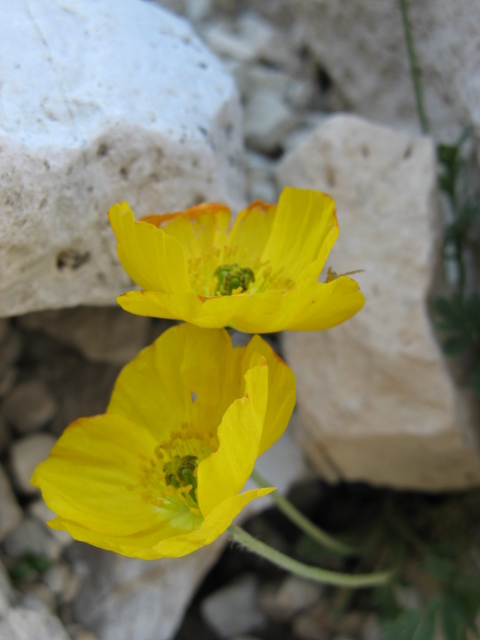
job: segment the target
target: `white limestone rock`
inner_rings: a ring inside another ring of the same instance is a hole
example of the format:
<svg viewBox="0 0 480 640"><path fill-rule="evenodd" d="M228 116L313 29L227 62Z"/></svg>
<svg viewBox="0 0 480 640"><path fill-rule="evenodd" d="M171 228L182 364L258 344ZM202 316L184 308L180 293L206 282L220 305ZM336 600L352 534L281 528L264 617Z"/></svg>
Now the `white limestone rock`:
<svg viewBox="0 0 480 640"><path fill-rule="evenodd" d="M136 0L98 1L67 0L60 2L0 4L0 22L16 26L6 30L0 42L0 77L2 88L0 127L0 211L0 317L46 308L58 308L81 304L114 305L116 296L132 286L116 258L115 241L105 214L111 204L127 199L139 216L150 212L181 209L204 200L226 201L236 208L243 204L241 114L237 91L218 60L206 49L185 21L152 4Z"/></svg>
<svg viewBox="0 0 480 640"><path fill-rule="evenodd" d="M377 122L404 127L411 131L418 131L418 119L399 2L395 0L385 0L381 2L341 0L286 0L283 14L288 7L295 22L291 29L298 45L308 46L355 111ZM428 2L409 2L409 13L418 61L421 69L426 108L432 129L437 139L455 139L465 125L474 123L478 134L480 130L480 52L478 26L480 22L480 4L475 0L432 0ZM258 6L261 11L268 12L268 5L278 5L278 0L267 1Z"/></svg>
<svg viewBox="0 0 480 640"><path fill-rule="evenodd" d="M407 488L438 489L462 488L480 484L480 460L475 433L478 422L475 402L467 389L456 388L433 332L427 306L438 257L441 227L437 207L435 155L431 140L416 138L368 123L357 117L341 115L330 119L281 162L278 173L279 184L324 190L335 198L342 232L328 263L338 274L361 268L366 272L356 276L366 297L366 307L354 318L327 332L285 334L287 360L296 373L298 406L304 426L298 430L306 454L323 474L333 480L343 478Z"/></svg>

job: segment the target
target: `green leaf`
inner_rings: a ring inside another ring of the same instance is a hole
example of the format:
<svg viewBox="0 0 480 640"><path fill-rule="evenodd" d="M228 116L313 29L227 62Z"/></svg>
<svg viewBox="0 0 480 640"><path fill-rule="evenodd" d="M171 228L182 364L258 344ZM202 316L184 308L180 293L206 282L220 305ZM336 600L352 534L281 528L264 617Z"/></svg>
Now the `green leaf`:
<svg viewBox="0 0 480 640"><path fill-rule="evenodd" d="M385 625L384 631L386 640L432 640L435 629L435 615L429 612L420 611L410 611L404 614L393 623Z"/></svg>
<svg viewBox="0 0 480 640"><path fill-rule="evenodd" d="M433 306L435 311L438 315L450 320L455 317L455 313L452 306L451 302L447 298L439 297L434 300Z"/></svg>
<svg viewBox="0 0 480 640"><path fill-rule="evenodd" d="M469 320L480 328L480 295L476 294L473 294L464 300L464 311Z"/></svg>
<svg viewBox="0 0 480 640"><path fill-rule="evenodd" d="M436 327L438 331L443 332L450 332L457 331L459 326L451 322L445 321L443 321L441 322L436 323Z"/></svg>
<svg viewBox="0 0 480 640"><path fill-rule="evenodd" d="M468 345L468 342L465 337L461 336L453 336L446 339L442 346L443 350L446 355L451 356L458 355L463 352Z"/></svg>
<svg viewBox="0 0 480 640"><path fill-rule="evenodd" d="M445 640L457 640L465 630L468 625L468 620L465 619L465 613L464 608L455 593L448 592L445 596L441 610L440 609L442 628L445 636Z"/></svg>
<svg viewBox="0 0 480 640"><path fill-rule="evenodd" d="M427 566L433 578L440 584L447 584L451 582L455 576L456 572L456 566L454 562L448 559L435 556L430 556L426 561Z"/></svg>
<svg viewBox="0 0 480 640"><path fill-rule="evenodd" d="M394 620L400 616L403 612L403 609L398 604L392 584L388 584L376 588L372 595L372 600L378 609L378 614L381 619L386 621L390 620Z"/></svg>

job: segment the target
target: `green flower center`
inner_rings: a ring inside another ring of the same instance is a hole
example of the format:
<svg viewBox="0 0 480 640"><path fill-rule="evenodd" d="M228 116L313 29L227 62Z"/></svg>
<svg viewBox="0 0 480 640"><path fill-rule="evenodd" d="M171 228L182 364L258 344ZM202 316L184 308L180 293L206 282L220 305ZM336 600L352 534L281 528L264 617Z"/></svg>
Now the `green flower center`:
<svg viewBox="0 0 480 640"><path fill-rule="evenodd" d="M195 471L198 464L198 460L197 456L191 455L182 456L176 455L172 459L164 464L163 469L167 486L172 486L176 489L187 487L191 487L189 493L190 497L196 502L196 496L195 492L198 483L195 475Z"/></svg>
<svg viewBox="0 0 480 640"><path fill-rule="evenodd" d="M247 291L251 283L255 281L254 273L252 269L239 267L237 263L220 265L215 271L214 274L218 281L214 294L224 296Z"/></svg>

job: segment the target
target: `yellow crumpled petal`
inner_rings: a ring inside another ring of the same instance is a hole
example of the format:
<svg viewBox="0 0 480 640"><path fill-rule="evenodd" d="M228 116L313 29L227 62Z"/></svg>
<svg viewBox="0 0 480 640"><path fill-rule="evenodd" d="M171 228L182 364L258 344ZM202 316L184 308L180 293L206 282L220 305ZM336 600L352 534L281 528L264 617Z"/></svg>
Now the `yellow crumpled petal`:
<svg viewBox="0 0 480 640"><path fill-rule="evenodd" d="M315 191L287 187L282 192L278 205L269 205L257 200L238 215L230 232L226 231L228 208L211 202L178 214L150 215L141 224L150 225L152 238L156 232L174 243L169 249L173 257L169 262L165 246L153 249L145 239L146 251L139 231L118 230L118 224L111 223L117 237L120 260L132 279L142 287L144 291L131 291L117 298L120 306L127 311L139 315L183 320L204 328L232 327L248 333L263 333L290 330L306 331L327 329L343 322L358 312L364 304L364 297L355 281L343 276L334 282L321 282L317 280L339 232L334 201L328 195ZM216 295L216 268L233 264L253 270L255 278L244 291L240 289L232 295ZM184 249L184 263L180 258L179 245ZM162 285L161 276L167 281Z"/></svg>
<svg viewBox="0 0 480 640"><path fill-rule="evenodd" d="M243 507L253 499L267 494L272 488L241 492L258 456L282 435L294 404L294 376L287 366L259 336L254 337L246 347L233 348L227 330L206 330L184 323L168 330L123 368L119 376L106 414L78 420L68 427L52 450L50 457L38 466L32 478L33 484L40 488L47 505L59 516L49 523L53 528L68 530L74 538L129 556L146 559L184 555L210 542L223 533ZM178 495L166 484L164 463L174 455L200 455L197 479L198 515L189 515L182 501L166 507L162 496ZM214 442L216 437L218 444L205 453L204 444Z"/></svg>

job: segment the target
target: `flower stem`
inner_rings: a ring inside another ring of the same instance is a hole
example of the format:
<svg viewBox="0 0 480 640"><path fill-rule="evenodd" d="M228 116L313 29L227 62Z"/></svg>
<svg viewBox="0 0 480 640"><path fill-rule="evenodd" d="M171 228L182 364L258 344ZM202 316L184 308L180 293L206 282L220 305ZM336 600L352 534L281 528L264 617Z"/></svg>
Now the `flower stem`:
<svg viewBox="0 0 480 640"><path fill-rule="evenodd" d="M354 575L336 572L306 565L278 551L258 540L236 525L232 525L227 529L233 539L248 550L268 560L279 567L305 579L325 584L343 587L353 588L372 587L386 583L393 578L393 571L388 571L369 574L362 574Z"/></svg>
<svg viewBox="0 0 480 640"><path fill-rule="evenodd" d="M302 531L312 539L322 546L329 550L344 556L358 555L357 551L346 544L337 540L314 524L295 507L288 499L281 495L277 490L269 494L281 512L296 525ZM251 473L251 477L258 486L262 487L269 487L273 486L255 470Z"/></svg>
<svg viewBox="0 0 480 640"><path fill-rule="evenodd" d="M418 64L416 56L413 37L408 12L408 0L399 0L401 9L404 31L405 39L409 58L411 74L414 87L418 115L420 122L422 133L427 134L429 130L428 120L424 106L422 89L420 75L421 77L421 70Z"/></svg>

